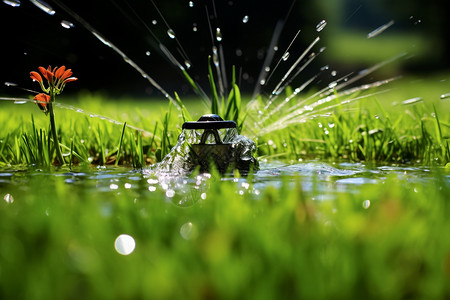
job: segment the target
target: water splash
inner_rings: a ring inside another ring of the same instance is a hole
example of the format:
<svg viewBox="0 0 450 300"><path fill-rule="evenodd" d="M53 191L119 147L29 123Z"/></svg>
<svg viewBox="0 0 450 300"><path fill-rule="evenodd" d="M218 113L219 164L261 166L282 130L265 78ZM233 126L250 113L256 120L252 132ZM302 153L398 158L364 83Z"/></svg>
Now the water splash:
<svg viewBox="0 0 450 300"><path fill-rule="evenodd" d="M74 24L66 20L62 20L61 22L61 26L64 28L69 29L74 27Z"/></svg>
<svg viewBox="0 0 450 300"><path fill-rule="evenodd" d="M370 38L372 38L380 34L390 27L394 24L394 21L392 20L387 23L379 27L368 34L367 36L368 40Z"/></svg>
<svg viewBox="0 0 450 300"><path fill-rule="evenodd" d="M326 20L323 20L319 22L316 26L316 31L319 32L323 30L326 26L327 24Z"/></svg>
<svg viewBox="0 0 450 300"><path fill-rule="evenodd" d="M54 15L56 13L54 9L48 4L45 2L41 0L30 0L30 2L34 4L37 7L46 13L50 15Z"/></svg>
<svg viewBox="0 0 450 300"><path fill-rule="evenodd" d="M21 4L22 3L18 0L3 0L3 3L12 7L19 7Z"/></svg>

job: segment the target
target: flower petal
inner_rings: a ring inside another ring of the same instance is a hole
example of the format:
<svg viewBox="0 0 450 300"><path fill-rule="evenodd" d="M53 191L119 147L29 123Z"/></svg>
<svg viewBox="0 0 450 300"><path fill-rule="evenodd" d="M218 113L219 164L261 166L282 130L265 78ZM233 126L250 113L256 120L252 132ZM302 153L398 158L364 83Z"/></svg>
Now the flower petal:
<svg viewBox="0 0 450 300"><path fill-rule="evenodd" d="M36 81L41 83L42 81L42 77L39 75L40 74L34 71L33 71L31 72L30 73L30 78Z"/></svg>
<svg viewBox="0 0 450 300"><path fill-rule="evenodd" d="M65 70L65 66L62 66L56 70L55 75L56 78L59 78L64 74Z"/></svg>
<svg viewBox="0 0 450 300"><path fill-rule="evenodd" d="M47 70L44 68L40 66L39 69L39 70L44 77L45 78L46 78L48 82L49 80L49 79L47 75Z"/></svg>
<svg viewBox="0 0 450 300"><path fill-rule="evenodd" d="M33 100L36 100L38 105L41 109L46 110L47 108L47 104L50 100L50 96L46 94L40 93L33 98Z"/></svg>
<svg viewBox="0 0 450 300"><path fill-rule="evenodd" d="M72 69L67 69L61 77L60 80L64 80L69 77L73 74L71 70Z"/></svg>
<svg viewBox="0 0 450 300"><path fill-rule="evenodd" d="M67 82L72 82L78 80L78 78L74 77L69 77L71 78L66 78L68 79L64 80L64 84L69 83Z"/></svg>

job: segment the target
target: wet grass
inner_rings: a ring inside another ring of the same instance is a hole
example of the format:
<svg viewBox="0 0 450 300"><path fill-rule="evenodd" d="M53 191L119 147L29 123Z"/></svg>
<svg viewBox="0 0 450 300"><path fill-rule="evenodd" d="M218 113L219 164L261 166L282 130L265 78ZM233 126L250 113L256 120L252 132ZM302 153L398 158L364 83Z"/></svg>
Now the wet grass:
<svg viewBox="0 0 450 300"><path fill-rule="evenodd" d="M389 92L372 96L350 104L338 106L318 113L304 122L262 135L252 128L253 118L243 109L233 113L243 125L242 133L256 139L258 147L257 157L281 157L292 160L318 158L323 159L345 159L355 161L365 161L432 164L444 165L450 161L449 139L450 129L449 101L440 99L441 94L449 93L445 90L446 74L427 80L418 81L410 79L388 86ZM93 95L82 95L76 103L64 99L60 102L72 104L85 110L117 120L117 124L71 110L57 108L56 117L62 150L68 165L88 164L105 165L110 164L140 167L160 161L175 144L183 123L187 116L195 120L204 113L210 113L209 108L192 99L185 99L186 108L182 114L172 105L160 100L142 101L123 99L112 101ZM2 131L0 135L0 165L31 165L50 166L56 162L54 148L49 135L48 120L33 104L17 105L10 103L1 103L0 120ZM270 118L276 120L296 102L291 101L280 113L276 113ZM122 125L126 123L145 130L141 132ZM416 101L406 101L413 98L421 98Z"/></svg>

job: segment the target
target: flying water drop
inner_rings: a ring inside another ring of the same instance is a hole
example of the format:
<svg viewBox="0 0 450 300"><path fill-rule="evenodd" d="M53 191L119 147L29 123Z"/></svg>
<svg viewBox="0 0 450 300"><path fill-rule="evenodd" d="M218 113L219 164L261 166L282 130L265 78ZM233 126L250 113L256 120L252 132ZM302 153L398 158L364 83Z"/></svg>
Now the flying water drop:
<svg viewBox="0 0 450 300"><path fill-rule="evenodd" d="M55 10L53 10L53 9L50 5L45 2L41 0L30 0L34 5L46 13L50 15L54 15L55 14Z"/></svg>
<svg viewBox="0 0 450 300"><path fill-rule="evenodd" d="M284 61L287 61L290 55L290 53L289 52L285 52L282 57L283 62Z"/></svg>
<svg viewBox="0 0 450 300"><path fill-rule="evenodd" d="M243 18L242 22L244 23L248 23L249 20L249 16L247 15L246 14Z"/></svg>
<svg viewBox="0 0 450 300"><path fill-rule="evenodd" d="M445 100L450 99L450 93L445 93L447 94L442 94L440 97L441 100Z"/></svg>
<svg viewBox="0 0 450 300"><path fill-rule="evenodd" d="M323 20L319 22L316 26L316 31L319 32L323 30L327 24L326 20Z"/></svg>
<svg viewBox="0 0 450 300"><path fill-rule="evenodd" d="M421 102L423 102L423 98L419 97L415 97L415 98L408 99L401 102L402 105L410 105L415 104Z"/></svg>
<svg viewBox="0 0 450 300"><path fill-rule="evenodd" d="M3 198L6 203L10 204L14 202L14 199L12 195L8 193L9 194L6 194Z"/></svg>
<svg viewBox="0 0 450 300"><path fill-rule="evenodd" d="M175 38L175 33L172 29L168 29L167 33L170 38L173 39Z"/></svg>
<svg viewBox="0 0 450 300"><path fill-rule="evenodd" d="M12 7L19 7L21 4L22 3L18 0L3 0L3 3Z"/></svg>
<svg viewBox="0 0 450 300"><path fill-rule="evenodd" d="M187 69L190 69L191 65L191 62L187 60L186 59L184 63Z"/></svg>
<svg viewBox="0 0 450 300"><path fill-rule="evenodd" d="M392 19L391 21L379 27L368 34L367 36L368 40L370 38L372 38L380 34L395 23L394 22Z"/></svg>
<svg viewBox="0 0 450 300"><path fill-rule="evenodd" d="M216 28L216 40L219 42L223 41L222 40L222 35L221 30L220 28Z"/></svg>
<svg viewBox="0 0 450 300"><path fill-rule="evenodd" d="M198 28L197 29L197 24L195 23L193 23L193 31L196 32L197 32Z"/></svg>
<svg viewBox="0 0 450 300"><path fill-rule="evenodd" d="M12 82L6 82L4 83L5 85L6 86L10 87L17 86L17 84Z"/></svg>
<svg viewBox="0 0 450 300"><path fill-rule="evenodd" d="M157 20L152 20L152 24L155 25L157 24Z"/></svg>
<svg viewBox="0 0 450 300"><path fill-rule="evenodd" d="M146 51L145 55L146 53L146 56L150 56L151 54L151 52L150 51Z"/></svg>
<svg viewBox="0 0 450 300"><path fill-rule="evenodd" d="M193 1L189 1L189 7L194 7L194 2Z"/></svg>
<svg viewBox="0 0 450 300"><path fill-rule="evenodd" d="M68 21L64 20L61 21L61 26L64 28L69 29L74 27L74 24Z"/></svg>
<svg viewBox="0 0 450 300"><path fill-rule="evenodd" d="M331 76L333 76L333 77L337 75L337 71L333 70L332 72L331 70Z"/></svg>

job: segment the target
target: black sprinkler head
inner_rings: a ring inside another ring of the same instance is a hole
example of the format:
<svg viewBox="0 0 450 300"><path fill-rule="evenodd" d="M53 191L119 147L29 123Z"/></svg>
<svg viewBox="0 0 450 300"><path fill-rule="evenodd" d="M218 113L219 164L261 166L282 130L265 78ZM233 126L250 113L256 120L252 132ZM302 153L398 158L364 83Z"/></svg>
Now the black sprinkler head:
<svg viewBox="0 0 450 300"><path fill-rule="evenodd" d="M237 127L236 122L228 120L224 121L219 115L215 114L207 114L202 116L195 122L187 122L183 123L182 128L183 129L216 129L231 128L235 128Z"/></svg>

